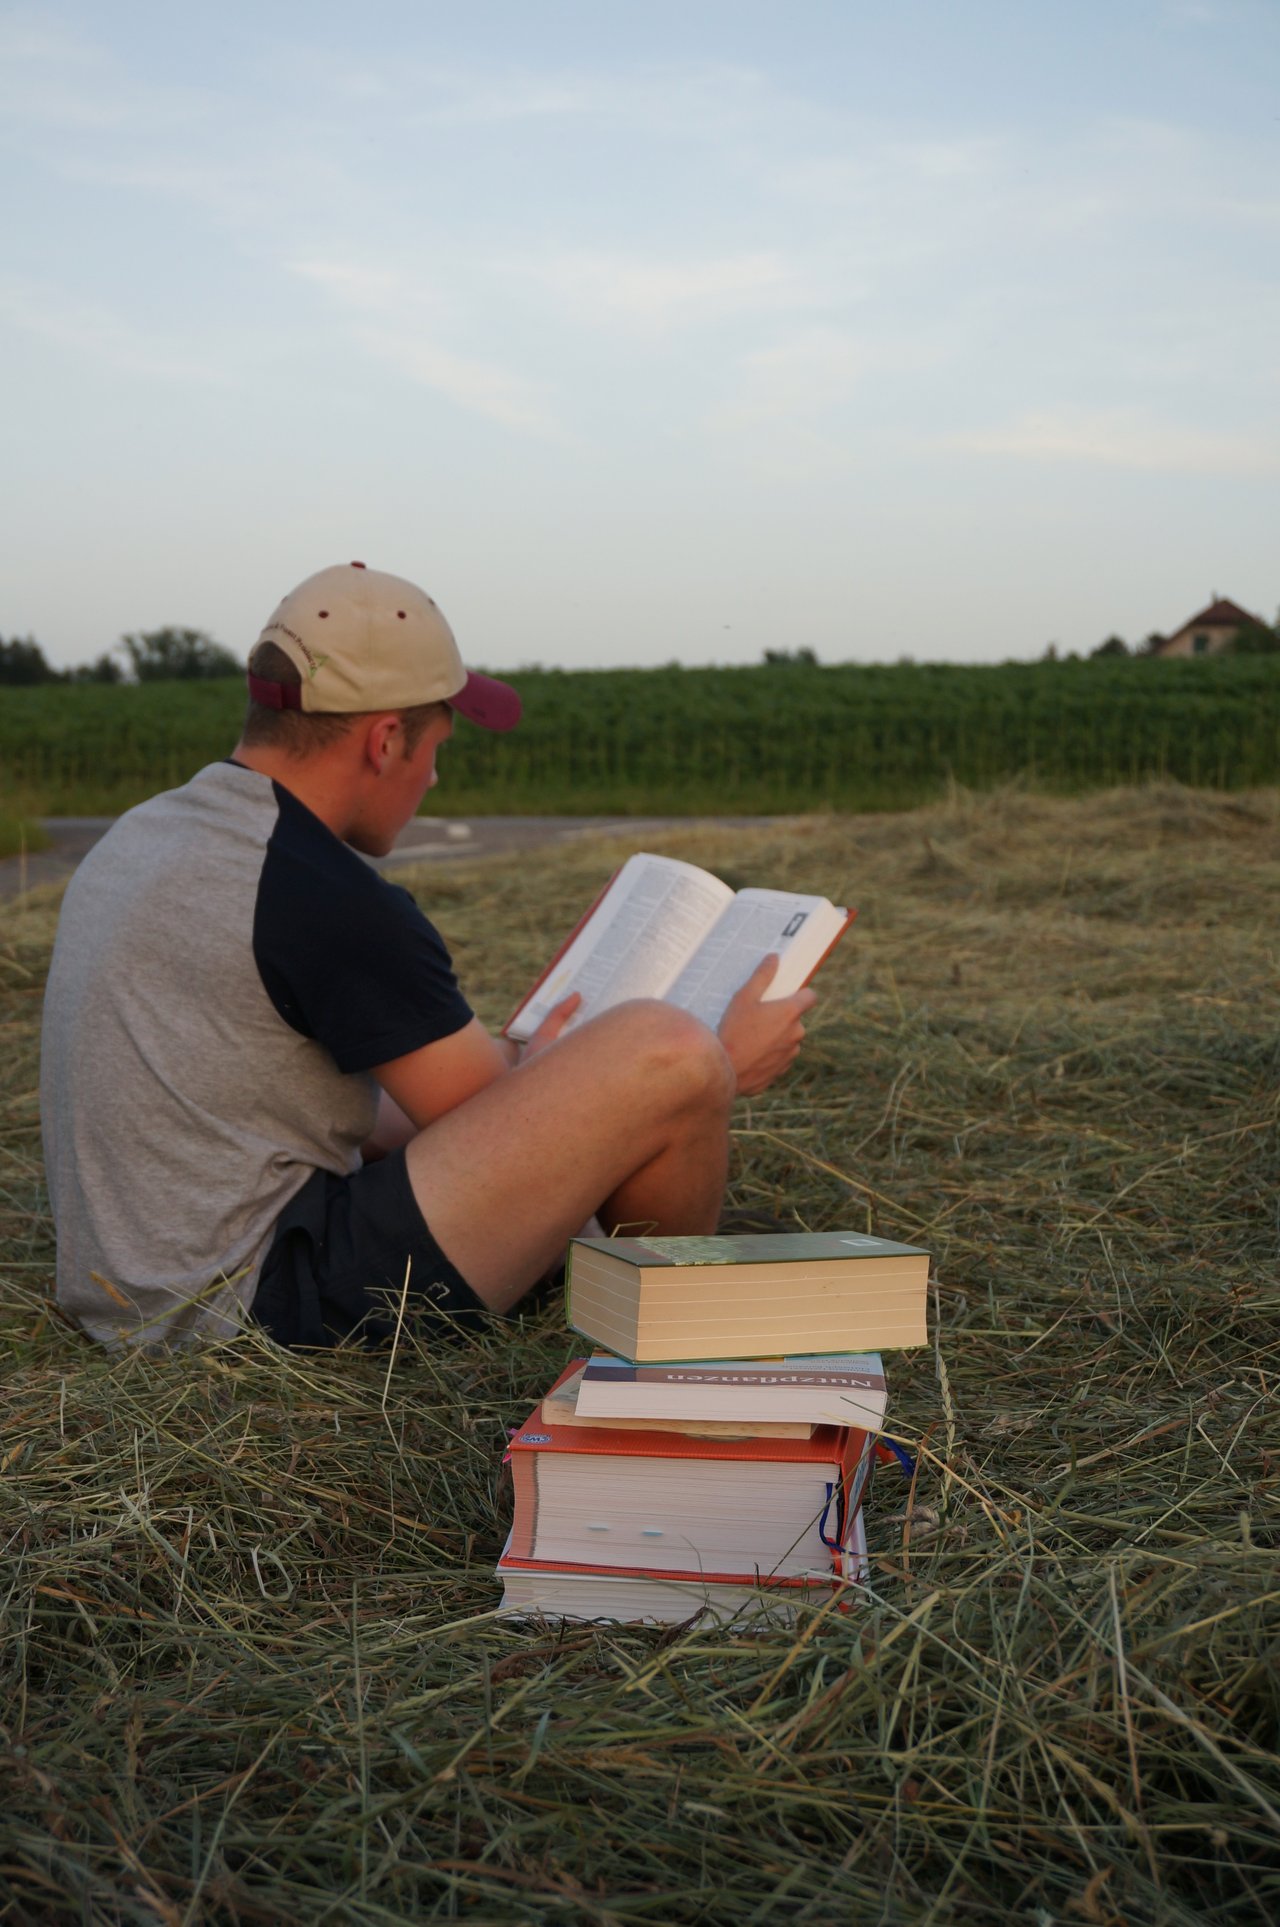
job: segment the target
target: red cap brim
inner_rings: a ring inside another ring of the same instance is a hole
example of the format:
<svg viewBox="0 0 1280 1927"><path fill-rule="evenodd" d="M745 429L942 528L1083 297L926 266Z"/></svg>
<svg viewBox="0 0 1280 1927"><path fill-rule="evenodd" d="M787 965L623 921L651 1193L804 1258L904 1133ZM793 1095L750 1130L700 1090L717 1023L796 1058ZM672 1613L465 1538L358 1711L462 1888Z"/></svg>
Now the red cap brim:
<svg viewBox="0 0 1280 1927"><path fill-rule="evenodd" d="M521 719L522 699L514 688L498 679L474 671L469 673L464 688L447 699L451 706L470 721L488 730L505 731L513 729Z"/></svg>

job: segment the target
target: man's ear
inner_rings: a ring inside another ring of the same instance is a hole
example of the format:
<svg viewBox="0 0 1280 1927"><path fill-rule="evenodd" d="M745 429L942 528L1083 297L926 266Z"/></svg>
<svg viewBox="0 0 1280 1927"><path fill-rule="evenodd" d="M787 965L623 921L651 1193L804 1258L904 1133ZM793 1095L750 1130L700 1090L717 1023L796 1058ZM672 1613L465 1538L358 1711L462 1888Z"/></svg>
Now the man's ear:
<svg viewBox="0 0 1280 1927"><path fill-rule="evenodd" d="M370 718L365 731L364 750L366 762L379 777L391 761L403 752L403 725L400 716L394 713L380 713Z"/></svg>

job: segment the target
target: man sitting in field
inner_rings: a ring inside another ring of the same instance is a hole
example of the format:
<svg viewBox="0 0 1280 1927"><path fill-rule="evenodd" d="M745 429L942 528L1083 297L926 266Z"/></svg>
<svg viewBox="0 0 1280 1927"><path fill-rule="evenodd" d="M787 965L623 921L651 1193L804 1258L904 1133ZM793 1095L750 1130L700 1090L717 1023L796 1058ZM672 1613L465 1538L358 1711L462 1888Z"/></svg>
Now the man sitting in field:
<svg viewBox="0 0 1280 1927"><path fill-rule="evenodd" d="M511 729L521 713L514 689L464 668L451 630L432 600L413 584L354 563L313 575L280 604L251 654L247 721L233 756L125 815L87 857L67 890L45 1001L41 1089L47 1175L58 1235L58 1301L95 1339L174 1343L235 1330L247 1312L286 1346L385 1338L407 1274L409 1315L450 1320L509 1310L552 1265L586 1219L689 1235L715 1230L726 1178L729 1110L736 1095L762 1092L795 1060L812 991L763 1002L773 965L761 968L731 1003L718 1032L660 1002L631 1002L564 1030L580 1000L567 998L521 1051L490 1034L470 1012L440 936L410 898L361 859L385 855L436 779L435 760L459 713L486 728Z"/></svg>

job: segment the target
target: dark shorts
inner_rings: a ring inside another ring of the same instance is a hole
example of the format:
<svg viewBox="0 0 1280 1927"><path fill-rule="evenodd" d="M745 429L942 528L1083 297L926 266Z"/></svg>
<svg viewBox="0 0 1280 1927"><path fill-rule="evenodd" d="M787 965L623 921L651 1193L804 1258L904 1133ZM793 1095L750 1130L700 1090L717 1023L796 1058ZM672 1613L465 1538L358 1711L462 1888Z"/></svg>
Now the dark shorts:
<svg viewBox="0 0 1280 1927"><path fill-rule="evenodd" d="M318 1169L280 1215L251 1308L254 1320L285 1347L332 1347L349 1340L371 1347L389 1344L394 1334L409 1267L405 1322L420 1330L428 1324L442 1334L472 1327L490 1314L437 1243L419 1210L407 1173L404 1150L398 1150L344 1178Z"/></svg>

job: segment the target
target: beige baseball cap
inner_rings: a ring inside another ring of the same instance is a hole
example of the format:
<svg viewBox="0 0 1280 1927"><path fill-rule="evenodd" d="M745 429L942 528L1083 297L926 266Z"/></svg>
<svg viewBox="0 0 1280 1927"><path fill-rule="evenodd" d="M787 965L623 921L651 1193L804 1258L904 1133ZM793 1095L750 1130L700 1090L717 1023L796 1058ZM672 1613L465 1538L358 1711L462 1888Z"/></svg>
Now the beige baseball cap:
<svg viewBox="0 0 1280 1927"><path fill-rule="evenodd" d="M431 597L407 580L354 562L328 568L308 578L282 600L257 639L281 648L301 673L300 684L282 683L248 674L249 689L254 700L270 707L316 713L349 713L402 709L441 700L484 728L505 732L521 719L521 698L511 685L464 667L451 627Z"/></svg>

